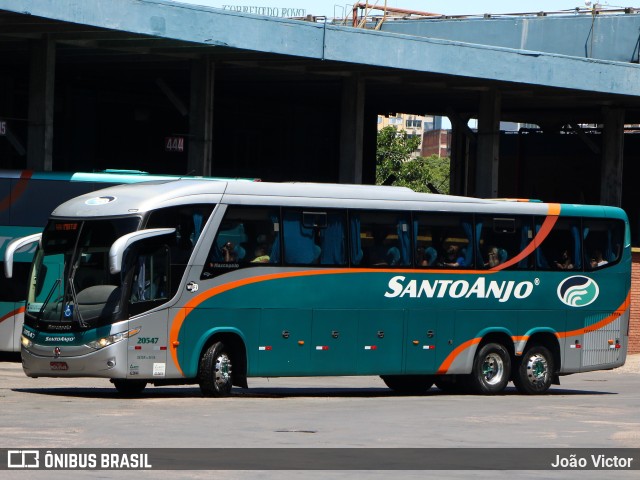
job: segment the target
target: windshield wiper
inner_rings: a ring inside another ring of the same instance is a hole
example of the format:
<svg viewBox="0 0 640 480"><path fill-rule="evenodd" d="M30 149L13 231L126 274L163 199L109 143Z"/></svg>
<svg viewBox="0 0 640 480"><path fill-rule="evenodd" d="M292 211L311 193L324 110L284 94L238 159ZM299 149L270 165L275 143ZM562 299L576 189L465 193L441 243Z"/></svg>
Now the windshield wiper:
<svg viewBox="0 0 640 480"><path fill-rule="evenodd" d="M54 284L49 292L38 313L38 317L41 321L42 317L42 313L43 313L45 308L49 302L54 292L60 283L62 279L58 278L54 283Z"/></svg>
<svg viewBox="0 0 640 480"><path fill-rule="evenodd" d="M89 325L84 321L78 304L76 292L74 282L75 275L78 267L79 261L74 264L72 269L71 274L69 278L69 287L71 294L76 313L77 313L78 324L85 329ZM72 315L72 321L73 319L73 313Z"/></svg>

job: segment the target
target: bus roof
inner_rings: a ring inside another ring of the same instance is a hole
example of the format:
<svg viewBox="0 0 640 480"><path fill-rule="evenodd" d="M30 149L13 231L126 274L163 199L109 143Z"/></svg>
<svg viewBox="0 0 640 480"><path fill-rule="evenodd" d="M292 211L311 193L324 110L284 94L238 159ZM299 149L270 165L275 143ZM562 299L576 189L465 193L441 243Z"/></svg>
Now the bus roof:
<svg viewBox="0 0 640 480"><path fill-rule="evenodd" d="M366 208L472 212L479 213L527 214L548 215L549 204L538 202L508 202L467 197L415 192L408 188L400 187L336 184L248 182L230 180L213 182L199 179L178 179L174 180L161 180L114 186L77 197L64 203L55 209L51 216L58 217L72 217L115 216L144 212L164 207L197 203L221 203L256 205L285 205L322 208ZM614 207L564 205L562 214L594 216L603 216L627 219L623 211Z"/></svg>

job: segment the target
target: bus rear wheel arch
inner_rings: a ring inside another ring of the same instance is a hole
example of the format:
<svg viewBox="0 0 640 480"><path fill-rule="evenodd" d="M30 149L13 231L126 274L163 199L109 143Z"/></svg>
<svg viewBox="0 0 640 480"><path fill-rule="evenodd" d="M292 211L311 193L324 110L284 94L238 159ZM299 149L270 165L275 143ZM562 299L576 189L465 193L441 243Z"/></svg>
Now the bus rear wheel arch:
<svg viewBox="0 0 640 480"><path fill-rule="evenodd" d="M482 344L475 354L471 374L469 378L472 389L477 393L488 395L501 393L506 388L511 376L511 355L505 346L500 343L491 341Z"/></svg>

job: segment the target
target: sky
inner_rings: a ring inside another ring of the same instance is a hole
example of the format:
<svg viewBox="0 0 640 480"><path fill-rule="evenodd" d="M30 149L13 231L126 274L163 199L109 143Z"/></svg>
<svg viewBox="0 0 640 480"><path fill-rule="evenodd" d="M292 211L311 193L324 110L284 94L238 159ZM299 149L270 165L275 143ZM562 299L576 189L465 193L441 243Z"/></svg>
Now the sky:
<svg viewBox="0 0 640 480"><path fill-rule="evenodd" d="M550 12L572 10L577 7L586 8L586 4L591 5L592 2L581 0L490 0L483 1L469 0L386 0L387 6L448 15L471 15L489 13L495 14L504 13L526 13L543 11ZM259 7L266 7L277 13L304 10L304 15L311 15L333 17L343 17L344 12L349 12L354 2L348 2L332 0L316 0L310 1L298 0L175 0L184 3L189 3L218 8ZM603 7L617 7L632 6L630 1L620 2L615 0L611 2L599 2ZM384 7L385 0L369 0L369 3Z"/></svg>

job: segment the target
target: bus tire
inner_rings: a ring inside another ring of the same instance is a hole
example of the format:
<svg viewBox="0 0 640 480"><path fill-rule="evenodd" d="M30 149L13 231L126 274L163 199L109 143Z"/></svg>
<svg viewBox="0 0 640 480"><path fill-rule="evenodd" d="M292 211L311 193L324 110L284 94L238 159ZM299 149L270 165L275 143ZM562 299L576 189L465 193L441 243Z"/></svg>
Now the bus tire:
<svg viewBox="0 0 640 480"><path fill-rule="evenodd" d="M430 389L433 384L433 376L429 375L382 375L381 378L386 385L392 390L398 393L405 394L424 394Z"/></svg>
<svg viewBox="0 0 640 480"><path fill-rule="evenodd" d="M527 349L527 350L520 360L513 379L514 384L519 392L524 394L533 395L542 394L548 391L553 380L554 366L553 354L545 347L540 345L535 345Z"/></svg>
<svg viewBox="0 0 640 480"><path fill-rule="evenodd" d="M445 393L456 394L461 394L468 393L472 390L471 386L470 375L458 375L437 375L434 381L436 387Z"/></svg>
<svg viewBox="0 0 640 480"><path fill-rule="evenodd" d="M511 359L508 351L503 345L496 343L487 343L478 350L474 359L470 381L474 391L477 393L488 395L500 393L505 389L509 381L511 372Z"/></svg>
<svg viewBox="0 0 640 480"><path fill-rule="evenodd" d="M131 396L139 395L145 388L148 382L141 380L136 380L114 379L112 382L117 391L122 395Z"/></svg>
<svg viewBox="0 0 640 480"><path fill-rule="evenodd" d="M198 378L201 391L205 396L216 397L225 397L229 395L231 391L233 382L232 371L232 365L230 356L222 342L216 342L208 348L201 358Z"/></svg>

